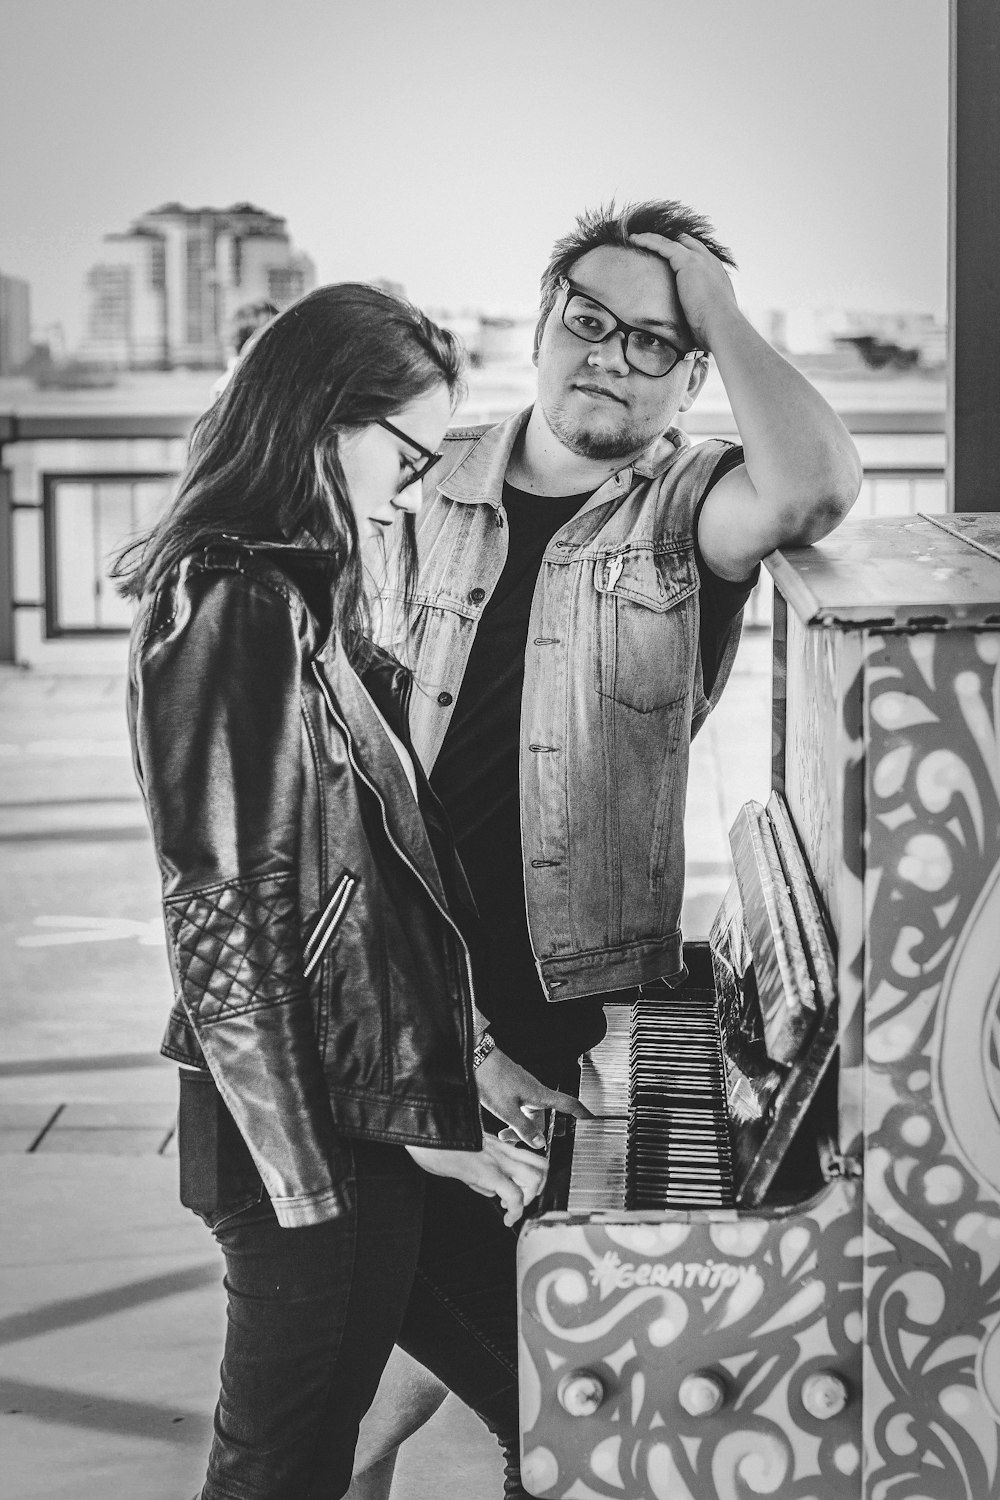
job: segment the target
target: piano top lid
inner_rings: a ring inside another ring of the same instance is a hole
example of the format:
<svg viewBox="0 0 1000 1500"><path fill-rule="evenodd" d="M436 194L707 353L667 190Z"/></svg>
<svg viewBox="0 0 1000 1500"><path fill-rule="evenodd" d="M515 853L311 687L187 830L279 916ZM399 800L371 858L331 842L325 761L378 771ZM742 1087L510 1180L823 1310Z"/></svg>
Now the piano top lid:
<svg viewBox="0 0 1000 1500"><path fill-rule="evenodd" d="M778 589L805 624L896 629L951 629L979 626L1000 626L1000 512L937 516L889 517L846 522L829 537L810 547L774 551L765 561Z"/></svg>

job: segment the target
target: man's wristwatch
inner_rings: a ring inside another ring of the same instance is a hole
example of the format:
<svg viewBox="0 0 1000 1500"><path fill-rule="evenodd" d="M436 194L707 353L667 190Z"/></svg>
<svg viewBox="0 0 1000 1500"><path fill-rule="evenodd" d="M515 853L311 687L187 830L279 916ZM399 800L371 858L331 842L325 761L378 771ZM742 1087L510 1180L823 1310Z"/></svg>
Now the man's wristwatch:
<svg viewBox="0 0 1000 1500"><path fill-rule="evenodd" d="M473 1068L477 1070L494 1049L497 1044L488 1026L481 1032L473 1052Z"/></svg>

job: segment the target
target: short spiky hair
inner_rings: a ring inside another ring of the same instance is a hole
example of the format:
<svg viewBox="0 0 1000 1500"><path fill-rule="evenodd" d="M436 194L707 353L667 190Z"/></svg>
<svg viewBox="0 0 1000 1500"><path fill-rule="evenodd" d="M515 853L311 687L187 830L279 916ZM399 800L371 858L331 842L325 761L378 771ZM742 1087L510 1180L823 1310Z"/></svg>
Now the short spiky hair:
<svg viewBox="0 0 1000 1500"><path fill-rule="evenodd" d="M557 241L542 276L540 314L536 335L536 350L544 324L556 301L559 278L566 275L583 255L600 246L609 245L630 248L628 235L650 232L673 238L686 233L701 241L722 263L735 269L736 263L731 252L715 238L713 225L705 218L677 200L651 200L618 208L613 201L596 209L584 211L578 218L574 229Z"/></svg>

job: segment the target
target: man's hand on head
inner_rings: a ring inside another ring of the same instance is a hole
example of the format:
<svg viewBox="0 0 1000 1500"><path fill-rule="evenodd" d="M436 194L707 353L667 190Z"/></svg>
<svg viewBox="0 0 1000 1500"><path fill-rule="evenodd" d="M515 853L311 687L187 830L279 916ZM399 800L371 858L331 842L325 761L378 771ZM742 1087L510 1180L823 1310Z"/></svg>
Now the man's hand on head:
<svg viewBox="0 0 1000 1500"><path fill-rule="evenodd" d="M674 274L677 292L695 347L711 351L714 329L723 318L741 317L730 278L722 262L700 241L685 233L673 239L654 233L639 233L629 235L629 241L634 247L656 254L669 265Z"/></svg>

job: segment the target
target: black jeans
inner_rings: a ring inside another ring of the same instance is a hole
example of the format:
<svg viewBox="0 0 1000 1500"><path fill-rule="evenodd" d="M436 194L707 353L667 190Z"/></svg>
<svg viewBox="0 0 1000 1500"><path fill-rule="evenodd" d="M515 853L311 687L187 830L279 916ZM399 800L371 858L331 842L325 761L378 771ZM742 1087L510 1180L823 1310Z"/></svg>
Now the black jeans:
<svg viewBox="0 0 1000 1500"><path fill-rule="evenodd" d="M202 1500L335 1500L349 1488L359 1421L370 1404L394 1341L427 1367L479 1415L502 1444L506 1463L505 1497L524 1497L519 1478L516 1356L515 1235L505 1227L494 1202L453 1181L429 1176L398 1146L352 1142L357 1194L354 1213L307 1229L280 1228L266 1199L215 1224L214 1232L227 1260L228 1326L214 1438Z"/></svg>

